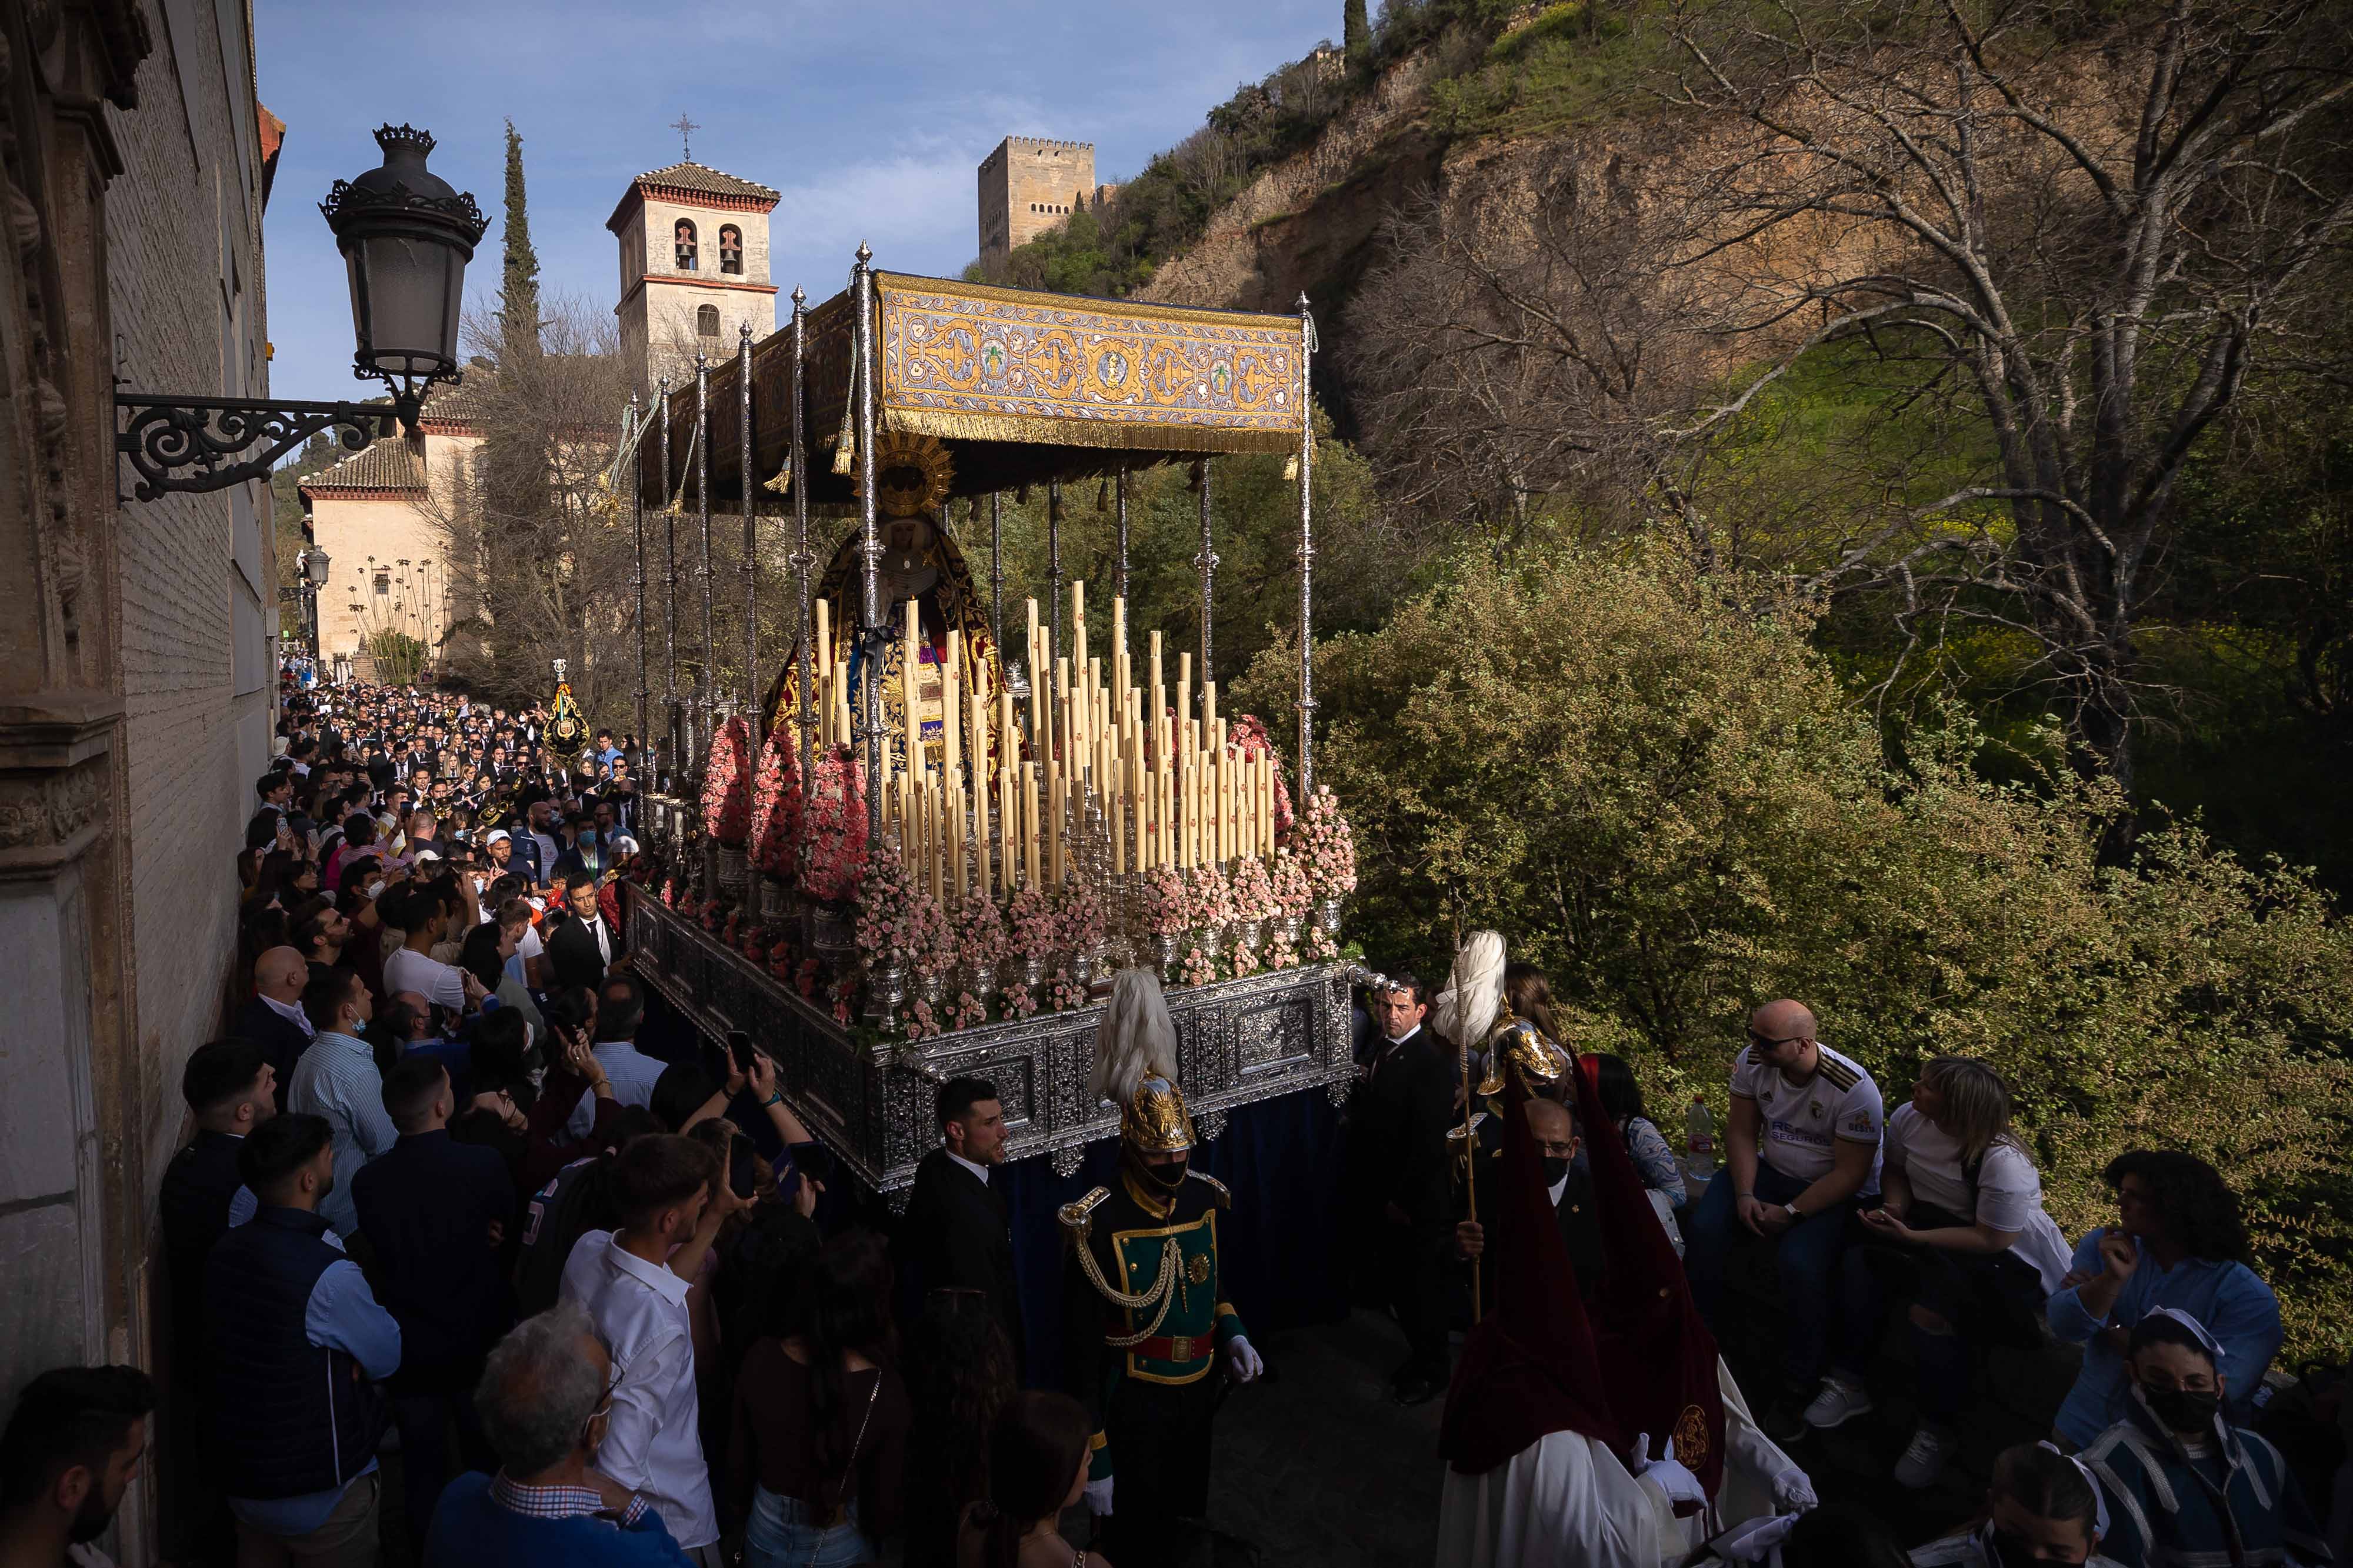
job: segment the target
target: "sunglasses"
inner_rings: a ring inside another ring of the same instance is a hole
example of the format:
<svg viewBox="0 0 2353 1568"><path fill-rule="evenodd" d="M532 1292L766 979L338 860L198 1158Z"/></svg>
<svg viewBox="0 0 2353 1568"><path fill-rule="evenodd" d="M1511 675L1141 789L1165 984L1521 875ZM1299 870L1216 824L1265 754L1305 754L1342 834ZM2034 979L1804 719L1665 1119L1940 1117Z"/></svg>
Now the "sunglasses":
<svg viewBox="0 0 2353 1568"><path fill-rule="evenodd" d="M1746 1031L1747 1039L1759 1049L1768 1052L1784 1044L1800 1043L1803 1037L1774 1037L1764 1036L1751 1029Z"/></svg>

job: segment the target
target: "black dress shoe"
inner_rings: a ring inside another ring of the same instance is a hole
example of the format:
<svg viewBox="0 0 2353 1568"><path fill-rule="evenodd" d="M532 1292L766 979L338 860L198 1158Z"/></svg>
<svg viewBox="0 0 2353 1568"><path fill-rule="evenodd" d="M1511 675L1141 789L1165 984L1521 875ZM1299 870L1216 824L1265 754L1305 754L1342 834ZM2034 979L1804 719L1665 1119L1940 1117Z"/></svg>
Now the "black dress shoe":
<svg viewBox="0 0 2353 1568"><path fill-rule="evenodd" d="M1394 1384L1392 1396L1396 1403L1405 1406L1416 1406L1428 1403L1441 1392L1441 1385L1434 1380L1424 1378L1411 1378Z"/></svg>

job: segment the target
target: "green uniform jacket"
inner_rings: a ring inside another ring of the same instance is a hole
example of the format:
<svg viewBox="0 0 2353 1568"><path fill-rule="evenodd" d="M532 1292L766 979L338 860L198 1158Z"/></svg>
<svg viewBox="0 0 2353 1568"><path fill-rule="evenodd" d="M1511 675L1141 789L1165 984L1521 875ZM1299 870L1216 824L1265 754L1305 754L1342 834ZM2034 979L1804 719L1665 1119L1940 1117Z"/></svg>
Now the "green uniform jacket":
<svg viewBox="0 0 2353 1568"><path fill-rule="evenodd" d="M1217 1230L1219 1214L1230 1208L1230 1192L1215 1179L1193 1171L1173 1198L1157 1198L1124 1173L1117 1188L1095 1188L1059 1212L1067 1240L1065 1291L1065 1383L1093 1418L1090 1480L1113 1474L1106 1426L1113 1396L1123 1378L1169 1386L1197 1384L1209 1375L1222 1345L1246 1332L1232 1306L1222 1295ZM1145 1305L1125 1305L1105 1293L1104 1285L1131 1299L1151 1298ZM1173 1261L1175 1274L1160 1295L1154 1292Z"/></svg>

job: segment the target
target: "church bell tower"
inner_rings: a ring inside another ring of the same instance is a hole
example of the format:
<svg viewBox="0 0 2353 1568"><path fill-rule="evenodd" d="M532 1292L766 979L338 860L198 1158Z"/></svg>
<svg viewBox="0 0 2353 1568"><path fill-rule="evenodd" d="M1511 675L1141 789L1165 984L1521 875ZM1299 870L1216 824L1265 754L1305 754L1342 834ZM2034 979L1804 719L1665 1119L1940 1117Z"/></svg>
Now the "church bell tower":
<svg viewBox="0 0 2353 1568"><path fill-rule="evenodd" d="M776 331L776 287L770 280L769 216L780 198L778 190L687 160L636 175L607 224L618 241L621 294L616 313L640 399L649 398L656 380L667 374L674 387L691 379L698 350L716 361L736 353L738 326L749 322L755 341Z"/></svg>

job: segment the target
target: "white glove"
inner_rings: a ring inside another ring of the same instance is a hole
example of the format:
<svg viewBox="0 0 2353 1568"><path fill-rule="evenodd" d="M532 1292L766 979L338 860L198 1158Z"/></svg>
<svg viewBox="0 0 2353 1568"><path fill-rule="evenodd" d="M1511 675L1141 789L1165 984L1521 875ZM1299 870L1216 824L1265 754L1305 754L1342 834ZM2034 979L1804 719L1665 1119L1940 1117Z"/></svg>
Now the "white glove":
<svg viewBox="0 0 2353 1568"><path fill-rule="evenodd" d="M1674 1458L1672 1437L1668 1438L1663 1458L1652 1461L1647 1456L1648 1436L1646 1432L1641 1435L1630 1452L1630 1471L1636 1476L1648 1479L1658 1485L1670 1502L1704 1507L1707 1500L1704 1488L1694 1474Z"/></svg>
<svg viewBox="0 0 2353 1568"><path fill-rule="evenodd" d="M1090 1513L1097 1517L1109 1516L1113 1513L1115 1476L1107 1476L1100 1479L1088 1481L1084 1489L1084 1498Z"/></svg>
<svg viewBox="0 0 2353 1568"><path fill-rule="evenodd" d="M1771 1492L1778 1508L1784 1512L1801 1513L1819 1507L1819 1500L1805 1471L1793 1466L1776 1474L1771 1480Z"/></svg>
<svg viewBox="0 0 2353 1568"><path fill-rule="evenodd" d="M1226 1345L1227 1368L1229 1376L1237 1384L1247 1384L1258 1377L1265 1370L1262 1360L1244 1336L1237 1336Z"/></svg>

